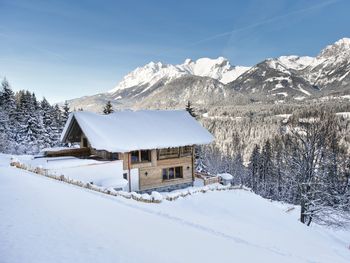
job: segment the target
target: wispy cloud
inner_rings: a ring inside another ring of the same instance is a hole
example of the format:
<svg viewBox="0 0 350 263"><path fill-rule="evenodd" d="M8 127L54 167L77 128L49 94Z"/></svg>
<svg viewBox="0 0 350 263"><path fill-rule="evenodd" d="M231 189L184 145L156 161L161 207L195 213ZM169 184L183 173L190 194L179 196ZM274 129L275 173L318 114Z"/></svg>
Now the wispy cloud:
<svg viewBox="0 0 350 263"><path fill-rule="evenodd" d="M294 11L280 15L276 16L263 20L241 27L214 35L208 37L189 44L187 47L191 47L203 43L210 41L227 36L231 36L235 33L244 31L258 27L267 24L281 20L288 17L292 16L309 12L315 10L324 8L328 6L336 3L341 1L343 0L330 0L312 6Z"/></svg>

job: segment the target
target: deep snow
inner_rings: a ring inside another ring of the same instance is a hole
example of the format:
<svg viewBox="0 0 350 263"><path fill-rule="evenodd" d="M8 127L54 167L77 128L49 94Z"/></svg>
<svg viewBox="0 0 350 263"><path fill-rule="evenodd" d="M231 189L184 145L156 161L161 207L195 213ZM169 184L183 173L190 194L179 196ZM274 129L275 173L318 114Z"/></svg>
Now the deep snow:
<svg viewBox="0 0 350 263"><path fill-rule="evenodd" d="M116 197L111 197L20 170L9 166L9 157L0 154L0 263L17 262L237 262L294 262L311 262L344 263L350 261L350 231L336 231L318 227L307 227L298 222L296 208L290 212L286 212L290 206L266 200L247 191L241 190L201 193L172 202L165 201L160 204L147 204Z"/></svg>

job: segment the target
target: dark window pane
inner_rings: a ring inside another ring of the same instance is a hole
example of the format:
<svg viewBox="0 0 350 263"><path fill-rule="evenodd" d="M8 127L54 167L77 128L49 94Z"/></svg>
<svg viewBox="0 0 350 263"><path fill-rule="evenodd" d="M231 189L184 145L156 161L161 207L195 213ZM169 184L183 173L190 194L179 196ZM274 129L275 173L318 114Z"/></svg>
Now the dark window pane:
<svg viewBox="0 0 350 263"><path fill-rule="evenodd" d="M167 180L168 178L167 173L167 169L162 169L162 172L163 180Z"/></svg>
<svg viewBox="0 0 350 263"><path fill-rule="evenodd" d="M150 161L150 151L148 150L141 150L141 161Z"/></svg>
<svg viewBox="0 0 350 263"><path fill-rule="evenodd" d="M88 142L86 138L83 138L83 147L87 147L88 146Z"/></svg>
<svg viewBox="0 0 350 263"><path fill-rule="evenodd" d="M112 153L111 155L111 159L114 160L118 160L118 153Z"/></svg>
<svg viewBox="0 0 350 263"><path fill-rule="evenodd" d="M139 162L139 151L132 151L131 154L131 162L134 163Z"/></svg>
<svg viewBox="0 0 350 263"><path fill-rule="evenodd" d="M183 176L182 171L182 167L176 167L175 170L175 177L178 178L182 178Z"/></svg>
<svg viewBox="0 0 350 263"><path fill-rule="evenodd" d="M169 179L174 179L174 168L169 168Z"/></svg>

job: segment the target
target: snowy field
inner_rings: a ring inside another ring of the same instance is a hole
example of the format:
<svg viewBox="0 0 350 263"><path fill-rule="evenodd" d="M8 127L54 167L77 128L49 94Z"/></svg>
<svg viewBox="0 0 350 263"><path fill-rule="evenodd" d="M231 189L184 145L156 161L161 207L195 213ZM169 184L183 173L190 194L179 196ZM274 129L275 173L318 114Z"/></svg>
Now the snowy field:
<svg viewBox="0 0 350 263"><path fill-rule="evenodd" d="M107 188L112 187L121 188L124 190L128 189L127 185L128 181L123 178L123 164L121 160L111 161L100 161L89 159L81 159L74 157L61 157L39 158L34 159L31 155L16 156L15 159L30 168L42 168L47 170L49 174L58 176L63 175L67 178L86 183L92 183L98 186Z"/></svg>
<svg viewBox="0 0 350 263"><path fill-rule="evenodd" d="M25 262L147 262L250 262L289 263L308 262L341 263L350 262L350 231L336 231L317 226L307 227L298 222L298 209L290 210L291 206L263 199L247 191L240 190L200 193L171 202L165 201L159 204L146 204L118 197L112 197L37 175L9 166L9 156L0 155L0 263Z"/></svg>

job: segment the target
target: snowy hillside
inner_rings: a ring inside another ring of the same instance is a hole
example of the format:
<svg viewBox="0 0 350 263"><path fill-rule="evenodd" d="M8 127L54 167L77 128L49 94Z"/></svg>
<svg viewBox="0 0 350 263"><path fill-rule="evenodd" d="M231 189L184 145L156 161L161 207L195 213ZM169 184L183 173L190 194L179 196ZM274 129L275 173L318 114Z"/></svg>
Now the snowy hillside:
<svg viewBox="0 0 350 263"><path fill-rule="evenodd" d="M312 57L305 56L301 57L293 55L291 56L282 56L276 59L279 61L279 62L286 66L286 68L297 70L299 70L303 69L311 64L314 60L314 58Z"/></svg>
<svg viewBox="0 0 350 263"><path fill-rule="evenodd" d="M350 38L344 38L337 41L333 44L326 47L320 53L309 66L305 68L304 73L305 78L309 80L313 85L317 85L321 89L325 90L329 89L330 90L345 89L349 90L350 76L349 74L350 70Z"/></svg>
<svg viewBox="0 0 350 263"><path fill-rule="evenodd" d="M295 263L312 262L327 263L331 262L344 263L350 261L350 231L336 231L315 226L310 228L298 222L297 209L277 202L271 202L244 190L201 193L171 202L165 201L160 204L146 204L126 199L110 197L46 178L8 166L9 156L0 155L0 261L5 263L28 262L194 262L244 262Z"/></svg>

